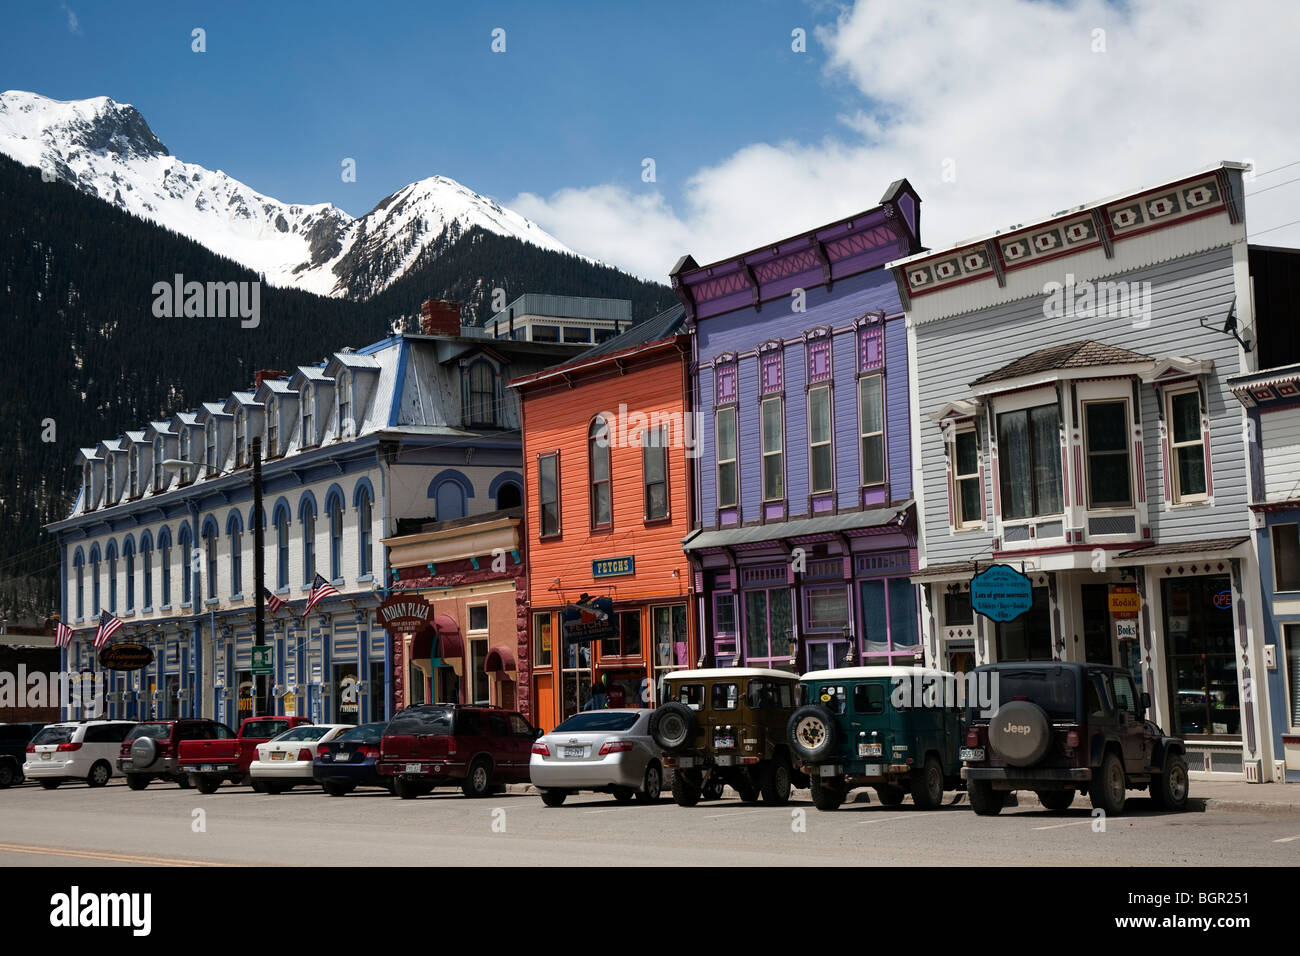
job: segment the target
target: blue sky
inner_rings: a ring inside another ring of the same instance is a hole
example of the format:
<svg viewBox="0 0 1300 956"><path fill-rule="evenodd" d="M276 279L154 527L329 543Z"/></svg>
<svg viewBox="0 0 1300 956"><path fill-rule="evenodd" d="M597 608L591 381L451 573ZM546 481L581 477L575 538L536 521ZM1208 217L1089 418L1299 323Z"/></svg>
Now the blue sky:
<svg viewBox="0 0 1300 956"><path fill-rule="evenodd" d="M0 88L29 90L63 100L103 95L136 105L171 151L186 161L221 170L282 201L333 203L357 215L410 181L441 173L513 207L577 250L660 281L685 251L703 262L743 251L875 205L890 181L906 175L923 196L923 239L932 248L1183 174L1222 159L1253 161L1261 179L1248 182L1247 223L1252 239L1278 246L1300 243L1300 154L1294 102L1294 37L1300 34L1300 6L1292 0L1186 0L1174 6L1154 0L986 0L976 5L930 0L831 4L821 0L613 3L136 3L40 0L8 6L0 39ZM207 53L191 52L191 30L206 29ZM357 160L357 182L341 181L343 158ZM492 53L492 30L506 30L506 53ZM806 30L806 53L791 50L795 28ZM640 178L646 156L656 163L656 182Z"/></svg>

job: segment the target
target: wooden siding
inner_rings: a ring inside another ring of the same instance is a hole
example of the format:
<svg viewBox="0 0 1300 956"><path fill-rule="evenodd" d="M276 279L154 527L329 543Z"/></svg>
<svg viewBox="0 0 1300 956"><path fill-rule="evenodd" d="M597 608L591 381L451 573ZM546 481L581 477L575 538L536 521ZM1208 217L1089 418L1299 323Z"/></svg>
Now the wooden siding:
<svg viewBox="0 0 1300 956"><path fill-rule="evenodd" d="M1263 469L1265 501L1272 502L1289 501L1300 497L1300 409L1279 410L1260 414L1260 443Z"/></svg>

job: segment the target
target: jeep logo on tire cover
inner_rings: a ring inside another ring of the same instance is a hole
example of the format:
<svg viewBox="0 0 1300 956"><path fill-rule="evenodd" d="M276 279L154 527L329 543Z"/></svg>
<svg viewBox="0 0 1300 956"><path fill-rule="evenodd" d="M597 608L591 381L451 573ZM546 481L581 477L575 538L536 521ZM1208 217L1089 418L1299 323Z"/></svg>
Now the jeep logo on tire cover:
<svg viewBox="0 0 1300 956"><path fill-rule="evenodd" d="M1003 729L1004 733L1023 735L1028 735L1032 729L1028 724L1014 724L1008 723Z"/></svg>

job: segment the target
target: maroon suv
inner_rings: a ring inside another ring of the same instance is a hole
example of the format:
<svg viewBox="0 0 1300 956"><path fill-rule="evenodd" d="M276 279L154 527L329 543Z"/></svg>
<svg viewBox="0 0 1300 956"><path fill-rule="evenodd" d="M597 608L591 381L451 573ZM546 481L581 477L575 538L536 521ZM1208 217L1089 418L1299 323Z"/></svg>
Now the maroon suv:
<svg viewBox="0 0 1300 956"><path fill-rule="evenodd" d="M121 746L117 768L125 774L129 788L143 791L153 779L171 780L186 789L189 785L187 775L180 770L178 763L179 746L182 741L215 739L225 728L212 720L201 718L143 721L132 729Z"/></svg>
<svg viewBox="0 0 1300 956"><path fill-rule="evenodd" d="M381 737L378 773L393 780L393 791L402 799L412 799L439 786L459 785L466 796L479 797L487 795L507 783L528 781L532 742L541 734L521 714L492 707L443 704L409 706L396 714Z"/></svg>

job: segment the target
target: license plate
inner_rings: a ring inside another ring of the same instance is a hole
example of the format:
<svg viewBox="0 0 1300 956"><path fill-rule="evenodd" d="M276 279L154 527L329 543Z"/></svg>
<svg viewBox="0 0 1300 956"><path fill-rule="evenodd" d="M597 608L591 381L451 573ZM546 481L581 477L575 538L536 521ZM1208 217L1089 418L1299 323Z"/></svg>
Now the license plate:
<svg viewBox="0 0 1300 956"><path fill-rule="evenodd" d="M335 762L346 762L350 760L350 754L345 752L339 752L332 754L327 754L324 756L330 757L330 755Z"/></svg>
<svg viewBox="0 0 1300 956"><path fill-rule="evenodd" d="M586 756L586 748L581 746L566 746L562 748L562 756L565 758L582 758Z"/></svg>
<svg viewBox="0 0 1300 956"><path fill-rule="evenodd" d="M420 773L421 771L422 765L418 763L407 763L405 766L405 773Z"/></svg>
<svg viewBox="0 0 1300 956"><path fill-rule="evenodd" d="M714 749L734 749L735 745L735 736L714 737Z"/></svg>
<svg viewBox="0 0 1300 956"><path fill-rule="evenodd" d="M214 765L206 764L200 766L200 772L212 772L216 769Z"/></svg>
<svg viewBox="0 0 1300 956"><path fill-rule="evenodd" d="M42 752L40 756L42 760L51 760L51 752Z"/></svg>
<svg viewBox="0 0 1300 956"><path fill-rule="evenodd" d="M858 744L858 757L878 757L882 756L882 745L878 743L874 744Z"/></svg>
<svg viewBox="0 0 1300 956"><path fill-rule="evenodd" d="M963 761L981 761L985 759L985 750L982 748L962 748L959 752L959 758Z"/></svg>
<svg viewBox="0 0 1300 956"><path fill-rule="evenodd" d="M270 755L272 760L285 760L285 752L274 752Z"/></svg>
<svg viewBox="0 0 1300 956"><path fill-rule="evenodd" d="M874 764L866 764L863 769L863 774L866 776L882 776L882 765Z"/></svg>

